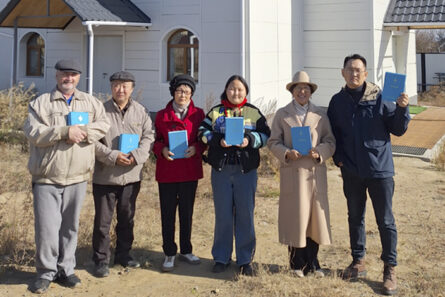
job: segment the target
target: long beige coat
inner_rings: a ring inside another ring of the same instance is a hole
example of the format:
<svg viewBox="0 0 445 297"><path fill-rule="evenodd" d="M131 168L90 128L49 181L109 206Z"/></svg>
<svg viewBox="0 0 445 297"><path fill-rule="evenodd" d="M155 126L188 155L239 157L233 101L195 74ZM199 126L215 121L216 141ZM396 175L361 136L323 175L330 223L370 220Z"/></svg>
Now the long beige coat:
<svg viewBox="0 0 445 297"><path fill-rule="evenodd" d="M268 141L268 146L271 151L280 161L280 188L279 211L279 242L294 247L306 247L306 236L320 244L331 244L331 239L329 208L327 193L327 170L325 161L332 156L335 150L335 139L332 133L329 121L326 113L310 102L304 124L298 120L295 107L292 102L278 110L273 121L271 135ZM319 163L306 155L295 161L285 159L285 152L292 149L291 130L295 126L310 126L312 145L320 155Z"/></svg>

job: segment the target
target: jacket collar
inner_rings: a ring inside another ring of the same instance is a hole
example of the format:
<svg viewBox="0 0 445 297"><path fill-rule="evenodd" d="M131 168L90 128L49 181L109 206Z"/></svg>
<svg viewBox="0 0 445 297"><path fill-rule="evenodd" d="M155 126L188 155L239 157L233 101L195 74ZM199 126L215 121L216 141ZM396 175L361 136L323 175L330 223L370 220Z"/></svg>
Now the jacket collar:
<svg viewBox="0 0 445 297"><path fill-rule="evenodd" d="M120 112L121 110L117 103L115 102L113 98L111 98L110 101L112 102L113 106L116 110ZM130 98L126 106L127 107L127 111L134 103L132 98Z"/></svg>
<svg viewBox="0 0 445 297"><path fill-rule="evenodd" d="M171 99L167 104L166 106L166 110L170 116L173 116L177 118L175 114L175 112L173 108L173 100L175 99ZM188 111L186 116L185 116L184 120L186 119L194 113L196 112L196 108L195 108L193 100L191 99L190 103L188 107Z"/></svg>
<svg viewBox="0 0 445 297"><path fill-rule="evenodd" d="M295 106L293 105L293 101L289 102L284 108L284 110L287 114L287 115L284 119L291 127L298 126L310 126L315 123L318 122L320 116L316 113L317 107L310 101L307 103L309 104L308 109L305 120L302 124L298 119L297 114L297 112Z"/></svg>
<svg viewBox="0 0 445 297"><path fill-rule="evenodd" d="M57 86L51 91L50 101L59 100L64 100L65 102L66 98L63 95L58 89ZM75 88L73 95L73 101L74 99L79 100L85 100L86 98L84 93Z"/></svg>
<svg viewBox="0 0 445 297"><path fill-rule="evenodd" d="M361 99L360 98L360 102L374 101L377 99L381 92L379 87L375 84L371 82L365 82L365 90L363 95ZM346 90L346 86L342 88L342 90L343 92L348 93Z"/></svg>

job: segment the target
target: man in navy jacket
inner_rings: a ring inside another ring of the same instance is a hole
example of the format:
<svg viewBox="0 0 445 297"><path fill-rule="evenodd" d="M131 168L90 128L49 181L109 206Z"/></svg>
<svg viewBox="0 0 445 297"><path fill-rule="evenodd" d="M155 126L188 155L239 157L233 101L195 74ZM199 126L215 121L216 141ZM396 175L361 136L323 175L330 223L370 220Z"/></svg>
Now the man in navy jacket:
<svg viewBox="0 0 445 297"><path fill-rule="evenodd" d="M382 249L381 259L384 261L383 288L385 294L391 295L397 292L397 284L394 268L397 264L397 232L392 209L392 200L394 189L394 167L391 148L390 133L399 136L403 135L407 129L410 118L408 107L409 97L403 92L396 102L382 101L380 88L373 83L367 82L366 59L358 54L345 57L342 74L347 84L341 91L333 96L329 105L328 114L337 143L336 151L333 157L335 163L341 170L343 181L343 189L347 200L349 228L352 262L343 272L343 279L356 279L367 274L364 260L366 248L365 219L365 211L367 195L367 190L372 202L380 234Z"/></svg>

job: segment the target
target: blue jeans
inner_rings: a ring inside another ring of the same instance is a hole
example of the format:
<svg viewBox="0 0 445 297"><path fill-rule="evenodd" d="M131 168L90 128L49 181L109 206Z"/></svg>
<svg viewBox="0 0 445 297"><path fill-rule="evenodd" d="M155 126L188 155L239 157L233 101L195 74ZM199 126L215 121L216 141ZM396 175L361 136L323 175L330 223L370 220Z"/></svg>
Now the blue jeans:
<svg viewBox="0 0 445 297"><path fill-rule="evenodd" d="M257 173L256 169L242 174L240 165L227 165L219 172L212 168L211 179L213 192L215 213L215 218L214 241L212 250L212 254L215 262L226 264L230 262L233 248L233 233L235 233L235 243L237 264L242 265L250 263L254 255L256 242L255 238L254 219L255 194L257 183Z"/></svg>
<svg viewBox="0 0 445 297"><path fill-rule="evenodd" d="M362 178L341 167L344 194L347 200L349 229L351 252L353 259L357 260L365 257L366 247L365 216L367 195L366 190L368 191L373 207L375 216L379 231L382 248L381 259L386 263L397 266L397 233L394 216L392 210L392 199L394 191L394 181L392 177L384 178Z"/></svg>

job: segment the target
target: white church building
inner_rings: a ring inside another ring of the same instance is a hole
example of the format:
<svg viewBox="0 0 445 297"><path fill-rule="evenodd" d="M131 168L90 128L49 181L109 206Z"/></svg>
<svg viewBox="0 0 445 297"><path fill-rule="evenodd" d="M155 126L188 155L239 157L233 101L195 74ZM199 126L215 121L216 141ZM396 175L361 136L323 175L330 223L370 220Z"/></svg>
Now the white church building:
<svg viewBox="0 0 445 297"><path fill-rule="evenodd" d="M245 77L250 86L249 100L254 103L261 99L263 103L277 101L277 107L285 105L291 98L285 86L292 78L293 72L304 69L320 87L311 99L318 105L327 106L331 97L345 84L340 72L345 56L357 52L368 60L368 79L382 86L385 71L405 73L407 77L406 91L414 103L417 97L415 33L410 26L397 19L400 8L417 1L382 0L135 0L0 0L0 30L1 54L0 88L7 88L14 83L23 82L27 85L34 83L39 92L50 91L55 85L55 66L56 60L70 58L78 60L84 68L78 89L98 93L109 93L109 76L117 70L128 70L136 76L136 97L153 112L162 109L171 98L167 88L170 78L179 73L190 73L198 83L194 101L203 108L210 99L218 100L228 76L239 74Z"/></svg>

